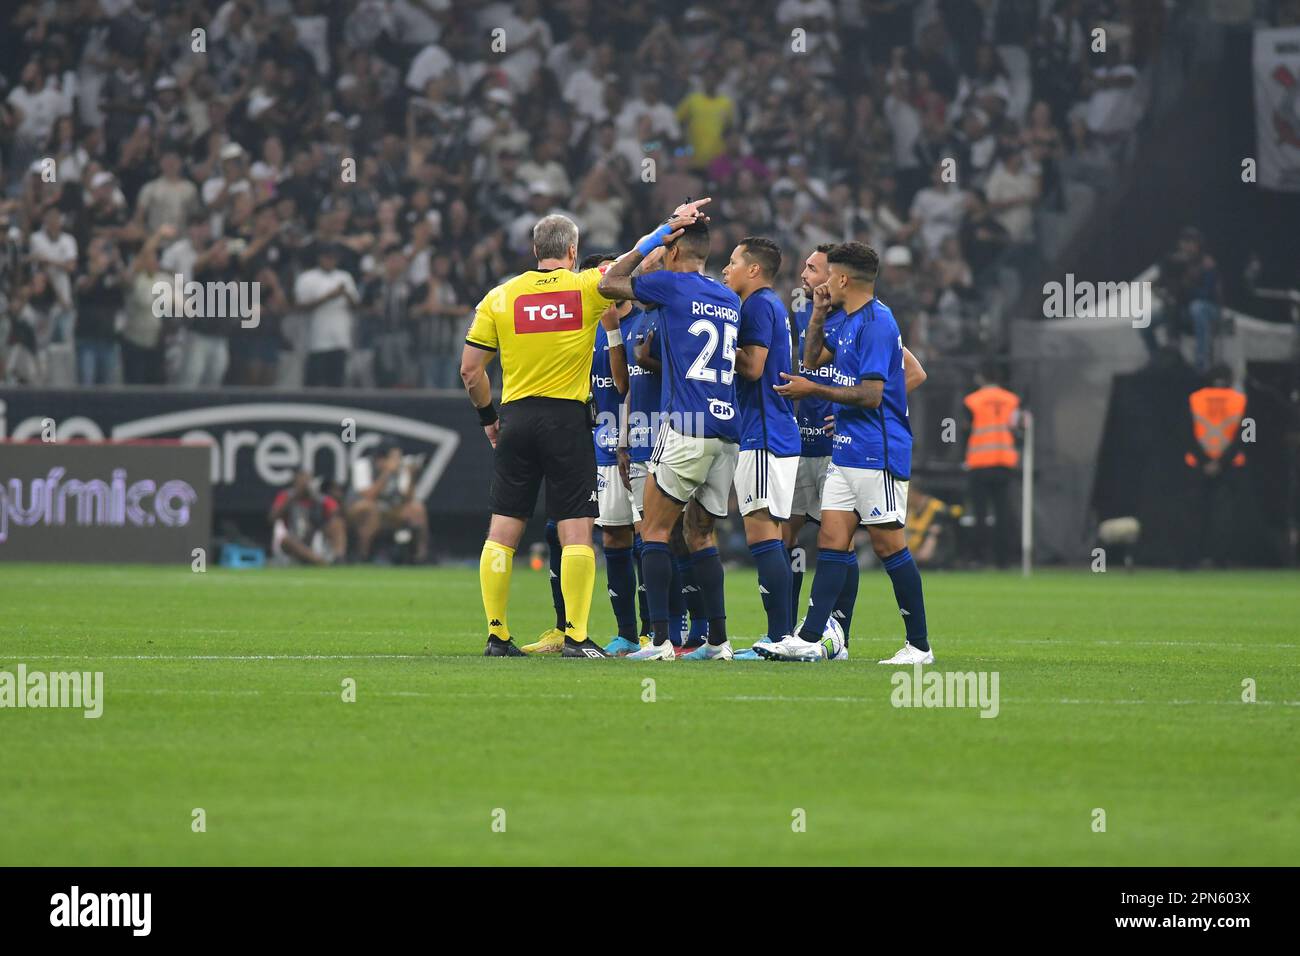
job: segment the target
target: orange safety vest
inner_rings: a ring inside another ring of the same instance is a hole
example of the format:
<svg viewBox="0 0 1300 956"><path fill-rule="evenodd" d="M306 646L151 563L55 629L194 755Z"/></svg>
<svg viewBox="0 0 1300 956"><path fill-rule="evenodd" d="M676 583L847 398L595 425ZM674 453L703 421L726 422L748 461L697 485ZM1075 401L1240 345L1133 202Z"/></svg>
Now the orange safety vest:
<svg viewBox="0 0 1300 956"><path fill-rule="evenodd" d="M1243 418L1247 403L1245 395L1235 389L1206 387L1190 394L1189 401L1195 439L1212 462L1219 460L1234 441ZM1245 460L1244 454L1238 453L1233 460L1233 466L1241 467ZM1188 453L1190 464L1195 465L1195 457Z"/></svg>
<svg viewBox="0 0 1300 956"><path fill-rule="evenodd" d="M972 428L968 443L965 461L968 468L1017 467L1019 460L1012 429L1013 416L1021 403L1017 395L998 386L985 386L966 396L963 402L972 414Z"/></svg>

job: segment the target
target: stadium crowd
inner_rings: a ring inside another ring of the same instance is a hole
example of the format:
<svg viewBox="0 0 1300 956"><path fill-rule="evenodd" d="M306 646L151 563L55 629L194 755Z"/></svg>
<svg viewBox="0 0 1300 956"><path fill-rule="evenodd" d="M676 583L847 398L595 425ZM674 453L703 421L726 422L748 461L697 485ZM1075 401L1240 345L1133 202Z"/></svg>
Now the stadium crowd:
<svg viewBox="0 0 1300 956"><path fill-rule="evenodd" d="M983 319L1016 276L1037 265L1043 220L1064 210L1072 181L1101 186L1131 146L1145 103L1140 67L1160 31L1164 5L1133 0L725 0L602 6L583 0L480 2L449 0L29 0L11 7L0 36L0 226L0 380L5 383L457 387L457 358L476 300L504 277L531 266L531 227L541 215L562 210L581 225L583 251L625 249L648 216L688 197L713 196L714 271L741 235L769 234L788 252L777 289L796 290L803 254L821 242L863 239L882 251L881 294L899 318L907 344L921 357L998 344ZM251 326L227 308L170 309L182 318L159 317L157 283L175 278L256 288L258 322ZM1100 27L1108 53L1092 50Z"/></svg>

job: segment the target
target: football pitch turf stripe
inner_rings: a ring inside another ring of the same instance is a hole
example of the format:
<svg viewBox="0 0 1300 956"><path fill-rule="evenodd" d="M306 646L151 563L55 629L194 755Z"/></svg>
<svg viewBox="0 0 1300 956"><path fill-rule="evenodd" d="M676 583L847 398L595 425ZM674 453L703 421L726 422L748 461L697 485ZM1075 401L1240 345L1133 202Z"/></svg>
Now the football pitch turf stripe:
<svg viewBox="0 0 1300 956"><path fill-rule="evenodd" d="M938 673L1000 673L997 718L981 719L979 708L894 708L890 680L905 669L877 665L903 642L887 577L864 569L849 661L808 667L762 662L698 666L484 658L477 574L472 568L214 569L6 565L0 667L104 672L104 712L97 720L75 711L0 710L6 785L0 788L0 860L21 864L543 864L547 863L1277 865L1300 859L1300 577L1293 573L1087 573L924 575ZM547 575L516 567L510 611L511 632L524 644L553 623ZM729 623L735 634L759 634L764 619L752 568L727 572ZM592 616L598 641L613 625L599 581ZM208 832L192 834L189 813L198 806L208 813ZM509 812L507 833L490 829L494 807ZM793 808L807 810L807 832L791 832ZM1107 833L1091 831L1093 809L1108 813ZM340 699L346 680L355 681L356 703ZM1258 702L1242 700L1248 680Z"/></svg>

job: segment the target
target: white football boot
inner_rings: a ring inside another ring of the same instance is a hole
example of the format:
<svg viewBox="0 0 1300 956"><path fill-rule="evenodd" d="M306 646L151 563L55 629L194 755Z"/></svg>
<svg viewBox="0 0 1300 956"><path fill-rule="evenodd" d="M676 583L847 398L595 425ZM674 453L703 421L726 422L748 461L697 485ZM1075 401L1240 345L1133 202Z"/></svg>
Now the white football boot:
<svg viewBox="0 0 1300 956"><path fill-rule="evenodd" d="M621 659L630 661L661 660L673 661L677 658L671 641L664 641L661 645L656 645L651 641L637 650L625 655Z"/></svg>
<svg viewBox="0 0 1300 956"><path fill-rule="evenodd" d="M887 665L901 665L934 664L935 660L932 650L922 651L906 643L903 647L890 658L881 660L877 663Z"/></svg>
<svg viewBox="0 0 1300 956"><path fill-rule="evenodd" d="M808 642L797 634L786 638L771 652L770 659L781 661L802 662L814 662L826 660L826 650L821 641Z"/></svg>

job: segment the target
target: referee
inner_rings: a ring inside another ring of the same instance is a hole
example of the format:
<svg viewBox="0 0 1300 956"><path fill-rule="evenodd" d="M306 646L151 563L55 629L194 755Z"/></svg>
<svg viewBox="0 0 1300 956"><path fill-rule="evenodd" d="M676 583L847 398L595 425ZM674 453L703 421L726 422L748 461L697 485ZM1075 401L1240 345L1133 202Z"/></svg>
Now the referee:
<svg viewBox="0 0 1300 956"><path fill-rule="evenodd" d="M533 244L538 266L495 287L479 303L462 352L461 377L495 453L490 498L492 517L480 561L480 583L489 634L484 656L524 656L511 639L507 621L508 596L514 555L527 521L532 517L541 485L545 480L548 517L556 521L562 550L561 583L567 616L562 656L586 658L608 657L586 632L595 576L592 521L597 515L597 471L587 402L597 322L606 326L611 362L626 363L617 316L601 317L612 303L597 291L601 270L574 271L579 235L576 223L563 215L547 215L533 227ZM502 366L502 403L499 413L493 403L485 368L499 352Z"/></svg>

